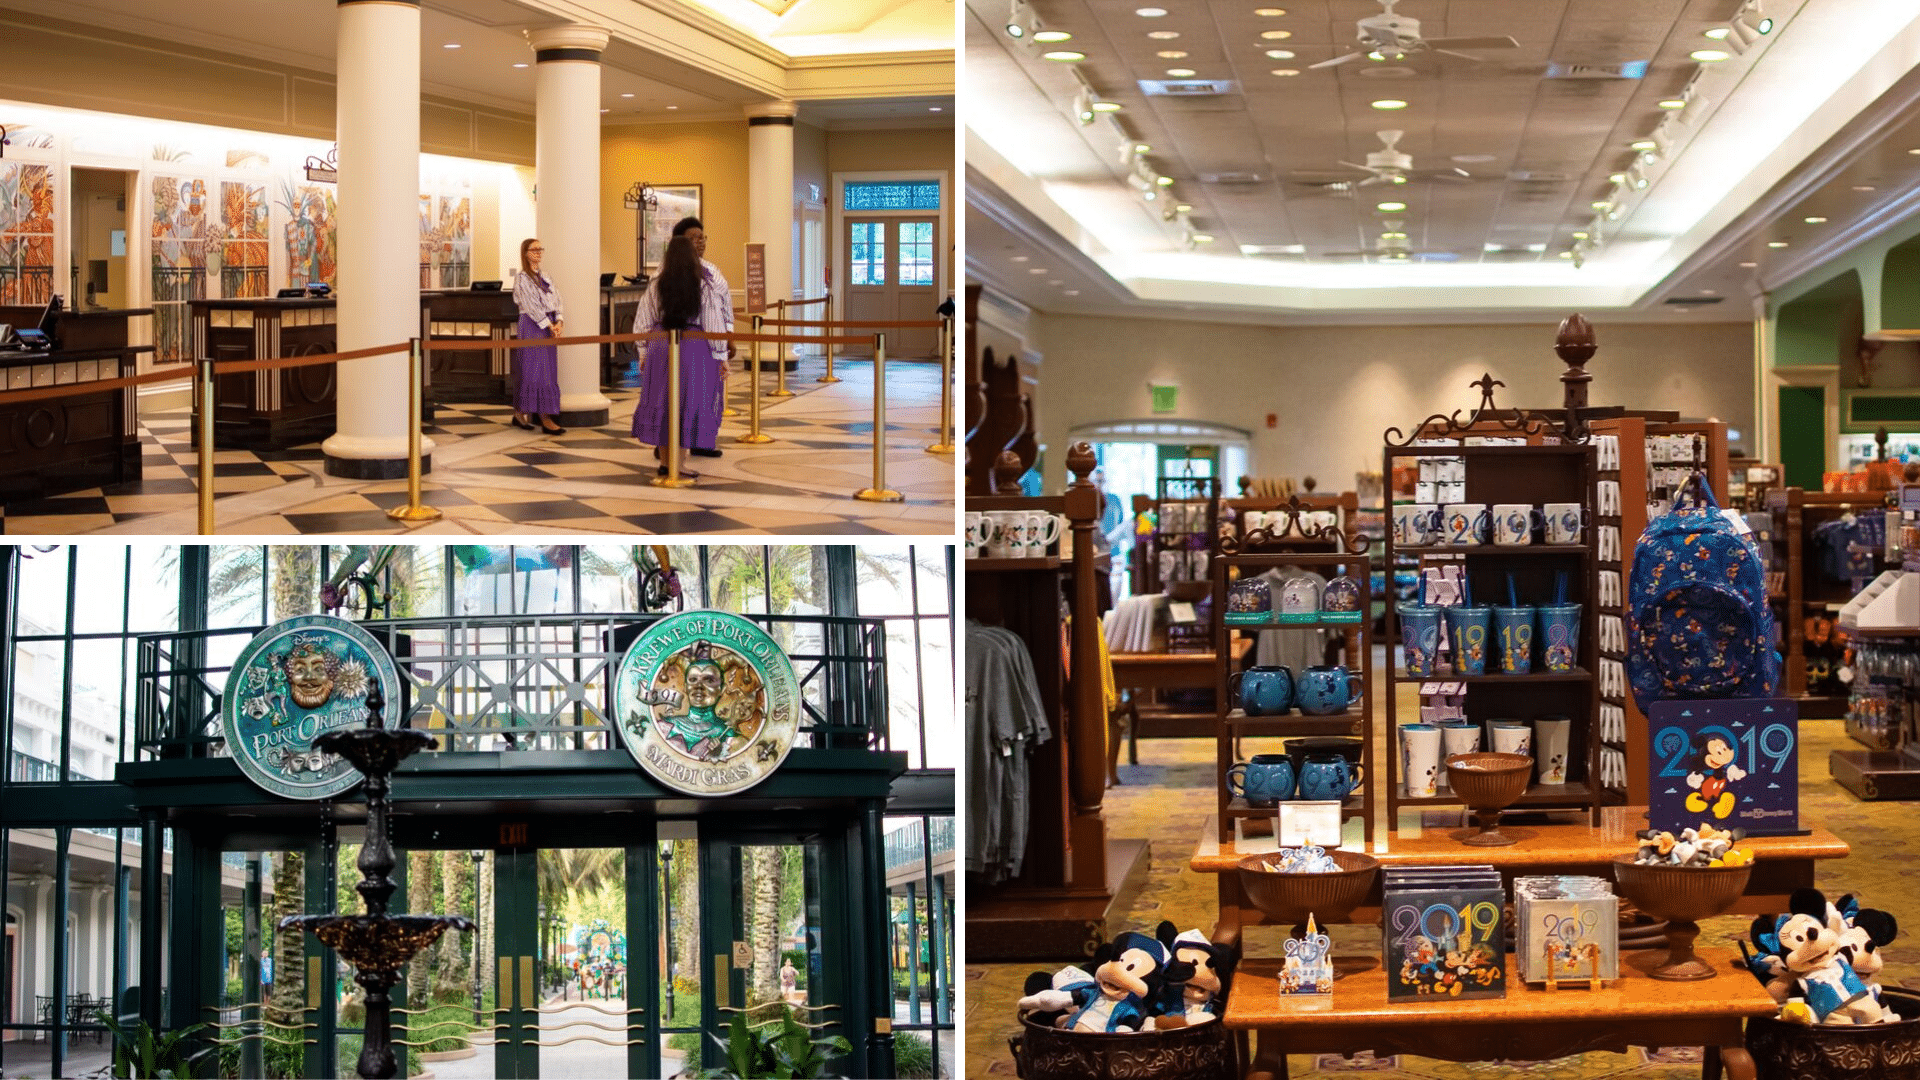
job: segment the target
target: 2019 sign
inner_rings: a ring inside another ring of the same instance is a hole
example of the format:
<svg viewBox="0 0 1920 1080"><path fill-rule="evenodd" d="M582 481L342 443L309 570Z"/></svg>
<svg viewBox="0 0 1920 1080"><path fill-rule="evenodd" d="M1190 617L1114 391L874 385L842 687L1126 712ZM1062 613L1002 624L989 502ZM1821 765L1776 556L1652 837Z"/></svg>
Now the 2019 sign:
<svg viewBox="0 0 1920 1080"><path fill-rule="evenodd" d="M1649 820L1653 828L1675 832L1707 822L1718 828L1742 828L1753 835L1798 833L1797 705L1790 699L1730 699L1657 702L1650 711L1651 751L1649 758Z"/></svg>

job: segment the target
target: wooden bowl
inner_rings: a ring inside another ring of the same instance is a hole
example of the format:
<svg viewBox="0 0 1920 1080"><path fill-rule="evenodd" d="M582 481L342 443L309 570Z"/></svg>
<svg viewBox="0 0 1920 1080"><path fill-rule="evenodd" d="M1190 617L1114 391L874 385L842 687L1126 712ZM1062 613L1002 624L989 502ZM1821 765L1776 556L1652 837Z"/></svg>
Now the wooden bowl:
<svg viewBox="0 0 1920 1080"><path fill-rule="evenodd" d="M1445 758L1450 788L1454 796L1475 812L1480 828L1478 833L1466 835L1461 842L1471 846L1505 846L1516 842L1515 838L1505 836L1498 831L1500 812L1524 795L1533 771L1534 761L1527 755L1488 751L1478 751Z"/></svg>
<svg viewBox="0 0 1920 1080"><path fill-rule="evenodd" d="M1693 943L1699 932L1698 920L1726 912L1741 898L1749 882L1753 864L1723 867L1696 867L1634 863L1634 854L1616 856L1612 864L1619 894L1645 913L1667 921L1669 956L1665 963L1650 973L1654 978L1682 981L1712 978L1718 973L1694 954Z"/></svg>
<svg viewBox="0 0 1920 1080"><path fill-rule="evenodd" d="M1321 924L1342 921L1366 900L1378 875L1379 861L1363 853L1336 850L1328 853L1341 869L1325 873L1283 873L1261 869L1280 860L1277 852L1243 857L1238 864L1240 883L1250 902L1274 919L1303 927L1310 914Z"/></svg>

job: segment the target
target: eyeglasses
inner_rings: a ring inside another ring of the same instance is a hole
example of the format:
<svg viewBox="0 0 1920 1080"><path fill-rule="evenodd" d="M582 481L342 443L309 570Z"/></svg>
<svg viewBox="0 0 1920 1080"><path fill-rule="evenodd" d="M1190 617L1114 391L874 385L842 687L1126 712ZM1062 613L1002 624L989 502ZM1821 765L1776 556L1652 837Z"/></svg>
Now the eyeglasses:
<svg viewBox="0 0 1920 1080"><path fill-rule="evenodd" d="M527 253L532 254L545 252L543 247L532 247L527 249Z"/></svg>

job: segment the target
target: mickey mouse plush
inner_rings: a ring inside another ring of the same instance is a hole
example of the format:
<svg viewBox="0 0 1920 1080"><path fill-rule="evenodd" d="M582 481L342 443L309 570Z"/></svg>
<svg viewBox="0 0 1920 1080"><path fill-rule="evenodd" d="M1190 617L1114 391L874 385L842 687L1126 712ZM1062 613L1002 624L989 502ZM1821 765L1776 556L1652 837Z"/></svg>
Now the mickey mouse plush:
<svg viewBox="0 0 1920 1080"><path fill-rule="evenodd" d="M1860 976L1840 953L1842 939L1847 929L1843 917L1818 889L1798 889L1789 896L1789 914L1756 919L1750 930L1760 955L1747 957L1747 966L1766 985L1772 997L1783 1003L1782 1019L1838 1025L1878 1023L1887 1015Z"/></svg>
<svg viewBox="0 0 1920 1080"><path fill-rule="evenodd" d="M1861 908L1857 897L1849 894L1829 906L1828 917L1829 927L1837 936L1836 954L1865 982L1873 1003L1873 1010L1848 1006L1856 1023L1897 1022L1902 1017L1881 1005L1881 988L1876 978L1884 966L1884 957L1880 950L1898 935L1897 919L1889 912Z"/></svg>
<svg viewBox="0 0 1920 1080"><path fill-rule="evenodd" d="M1157 939L1132 931L1119 934L1112 943L1100 945L1093 958L1095 966L1092 974L1072 965L1052 975L1049 988L1035 991L1035 977L1028 979L1029 994L1016 1004L1021 1013L1054 1014L1054 1026L1073 1030L1099 1032L1152 1030L1148 1007L1164 985L1169 952Z"/></svg>
<svg viewBox="0 0 1920 1080"><path fill-rule="evenodd" d="M1156 937L1172 956L1165 970L1166 983L1151 1005L1156 1029L1196 1025L1220 1018L1238 952L1231 946L1214 944L1197 929L1175 934L1174 924L1164 920L1156 930Z"/></svg>

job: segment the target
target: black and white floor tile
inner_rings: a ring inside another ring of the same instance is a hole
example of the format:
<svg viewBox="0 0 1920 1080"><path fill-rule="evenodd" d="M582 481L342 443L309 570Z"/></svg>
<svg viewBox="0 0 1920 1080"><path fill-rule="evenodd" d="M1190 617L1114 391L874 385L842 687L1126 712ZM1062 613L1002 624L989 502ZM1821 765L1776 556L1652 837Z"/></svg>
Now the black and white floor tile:
<svg viewBox="0 0 1920 1080"><path fill-rule="evenodd" d="M753 447L733 441L747 430L748 378L738 373L729 381L729 404L743 414L723 420L718 444L723 457L690 459L700 478L692 489L655 488L653 454L628 435L637 390L615 390L610 424L553 436L512 428L505 404L440 404L427 435L436 443L422 501L444 511L441 521L415 526L394 522L384 512L406 502L406 482L358 481L326 476L318 443L277 451L219 450L215 462L217 531L228 535L371 534L892 534L950 535L954 527L954 456L926 453L940 426L938 366L901 362L888 366L887 484L907 496L902 503L865 503L850 496L872 483L872 364L838 360L839 384L817 384L818 362L804 362L788 379L794 398L762 398L762 429L777 441ZM10 535L97 533L194 534L199 464L190 443L188 413L183 409L142 417L143 477L140 481L0 505L0 532Z"/></svg>

